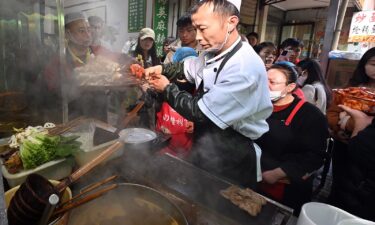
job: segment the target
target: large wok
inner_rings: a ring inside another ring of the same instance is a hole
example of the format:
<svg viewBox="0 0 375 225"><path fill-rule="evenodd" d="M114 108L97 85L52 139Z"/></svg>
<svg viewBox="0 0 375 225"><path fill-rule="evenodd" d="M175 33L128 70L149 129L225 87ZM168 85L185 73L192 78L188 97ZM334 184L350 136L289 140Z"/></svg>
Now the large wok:
<svg viewBox="0 0 375 225"><path fill-rule="evenodd" d="M176 206L167 198L156 190L142 185L126 183L121 183L118 187L100 198L98 198L80 207L73 210L70 217L69 224L92 225L100 224L101 225L155 225L188 225L187 221L180 209Z"/></svg>

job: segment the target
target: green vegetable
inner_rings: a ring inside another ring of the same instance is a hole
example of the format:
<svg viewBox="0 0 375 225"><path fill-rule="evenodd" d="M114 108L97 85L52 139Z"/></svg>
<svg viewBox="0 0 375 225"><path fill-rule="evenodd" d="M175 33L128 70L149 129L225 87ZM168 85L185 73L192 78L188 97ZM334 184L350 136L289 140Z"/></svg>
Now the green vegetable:
<svg viewBox="0 0 375 225"><path fill-rule="evenodd" d="M25 139L20 147L20 155L23 165L24 169L32 169L45 163L59 158L63 158L72 155L76 152L80 150L81 143L77 140L80 136L71 136L67 137L61 136L50 136L43 134L37 133L37 134L30 136L26 139Z"/></svg>

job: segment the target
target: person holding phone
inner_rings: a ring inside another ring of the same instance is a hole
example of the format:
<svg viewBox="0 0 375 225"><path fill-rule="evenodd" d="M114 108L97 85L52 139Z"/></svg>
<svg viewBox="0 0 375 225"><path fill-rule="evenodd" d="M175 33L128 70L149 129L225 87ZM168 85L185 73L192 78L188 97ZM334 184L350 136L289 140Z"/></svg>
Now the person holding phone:
<svg viewBox="0 0 375 225"><path fill-rule="evenodd" d="M277 60L278 61L288 61L293 63L294 64L298 64L300 60L299 58L302 52L304 46L303 42L298 40L295 38L286 38L281 44L279 48L280 55L279 56Z"/></svg>

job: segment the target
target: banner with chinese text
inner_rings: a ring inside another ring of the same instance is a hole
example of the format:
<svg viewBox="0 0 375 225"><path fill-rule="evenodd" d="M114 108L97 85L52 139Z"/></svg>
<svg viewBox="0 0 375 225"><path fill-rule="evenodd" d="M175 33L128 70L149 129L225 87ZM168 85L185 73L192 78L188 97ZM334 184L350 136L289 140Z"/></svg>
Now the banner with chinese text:
<svg viewBox="0 0 375 225"><path fill-rule="evenodd" d="M129 0L128 5L128 32L130 33L134 32L138 32L143 28L145 27L146 4L146 0Z"/></svg>
<svg viewBox="0 0 375 225"><path fill-rule="evenodd" d="M351 24L350 32L349 37L349 42L375 42L375 11L363 11L355 13L354 13Z"/></svg>
<svg viewBox="0 0 375 225"><path fill-rule="evenodd" d="M167 37L168 33L168 18L169 0L155 0L154 10L153 27L153 28L155 32L155 40L157 49L157 53L160 57L163 53L163 42L166 37Z"/></svg>

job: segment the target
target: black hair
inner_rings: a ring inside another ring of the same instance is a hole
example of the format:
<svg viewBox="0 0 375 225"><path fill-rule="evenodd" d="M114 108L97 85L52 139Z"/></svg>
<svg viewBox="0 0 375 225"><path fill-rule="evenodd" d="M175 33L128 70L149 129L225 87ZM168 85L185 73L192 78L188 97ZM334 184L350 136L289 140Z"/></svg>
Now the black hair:
<svg viewBox="0 0 375 225"><path fill-rule="evenodd" d="M366 74L365 67L365 66L369 60L371 58L375 56L375 47L374 47L370 49L362 56L362 57L358 63L358 64L353 74L353 75L349 81L348 87L349 86L358 86L369 83L370 81L370 77Z"/></svg>
<svg viewBox="0 0 375 225"><path fill-rule="evenodd" d="M259 54L262 50L263 49L269 47L273 47L276 51L276 47L275 44L274 44L271 42L263 42L253 47L256 53Z"/></svg>
<svg viewBox="0 0 375 225"><path fill-rule="evenodd" d="M299 39L293 38L289 38L285 39L282 43L281 42L280 49L283 49L289 46L293 47L294 48L300 47L303 48L304 46L303 42L298 40Z"/></svg>
<svg viewBox="0 0 375 225"><path fill-rule="evenodd" d="M156 44L154 40L153 45L149 51L149 55L151 56L152 62L152 66L159 65L160 65L160 60L157 56L156 48ZM145 63L147 59L146 59L140 44L140 37L138 37L138 41L134 52L133 53L133 57L137 57L138 55L142 55L142 57ZM146 63L145 66L146 68Z"/></svg>
<svg viewBox="0 0 375 225"><path fill-rule="evenodd" d="M259 37L258 33L254 32L251 32L246 35L247 39L249 36L253 36L257 39L259 39Z"/></svg>
<svg viewBox="0 0 375 225"><path fill-rule="evenodd" d="M274 63L276 64L272 65L270 69L277 69L283 72L287 79L287 84L294 83L296 83L297 79L298 73L294 67L289 66L285 64L280 64Z"/></svg>
<svg viewBox="0 0 375 225"><path fill-rule="evenodd" d="M185 27L191 25L192 25L191 15L192 14L188 13L184 15L179 18L177 22L177 26L178 28Z"/></svg>
<svg viewBox="0 0 375 225"><path fill-rule="evenodd" d="M163 46L167 44L169 45L170 44L176 40L176 38L172 37L169 37L165 38L163 42Z"/></svg>
<svg viewBox="0 0 375 225"><path fill-rule="evenodd" d="M327 83L323 75L323 72L320 65L316 60L310 59L305 59L301 61L296 65L299 67L303 70L305 70L308 72L308 76L304 84L304 85L308 84L312 85L314 82L318 82L322 84L324 88L326 94L327 102L327 106L329 106L330 100L331 102L332 92Z"/></svg>
<svg viewBox="0 0 375 225"><path fill-rule="evenodd" d="M212 3L214 7L213 12L219 13L220 14L224 16L236 16L239 18L240 18L240 14L238 9L237 9L235 5L230 2L226 0L203 0L199 2L192 6L189 11L190 15L192 15L196 13L201 6L205 4Z"/></svg>

